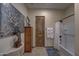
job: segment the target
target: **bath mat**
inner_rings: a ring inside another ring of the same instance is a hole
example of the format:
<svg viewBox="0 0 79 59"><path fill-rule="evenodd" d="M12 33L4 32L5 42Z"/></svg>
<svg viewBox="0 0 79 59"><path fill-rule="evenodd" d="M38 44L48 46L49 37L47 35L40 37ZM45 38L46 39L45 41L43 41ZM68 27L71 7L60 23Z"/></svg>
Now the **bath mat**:
<svg viewBox="0 0 79 59"><path fill-rule="evenodd" d="M46 50L48 54L48 56L61 56L58 54L58 50L54 48L46 48Z"/></svg>

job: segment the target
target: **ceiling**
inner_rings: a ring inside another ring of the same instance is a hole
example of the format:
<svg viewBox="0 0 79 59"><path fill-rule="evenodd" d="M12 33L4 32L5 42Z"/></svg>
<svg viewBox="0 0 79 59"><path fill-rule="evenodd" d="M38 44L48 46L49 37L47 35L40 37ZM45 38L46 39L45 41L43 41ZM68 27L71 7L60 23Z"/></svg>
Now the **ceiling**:
<svg viewBox="0 0 79 59"><path fill-rule="evenodd" d="M29 8L47 8L54 9L58 9L62 10L73 4L74 3L25 3L25 5Z"/></svg>

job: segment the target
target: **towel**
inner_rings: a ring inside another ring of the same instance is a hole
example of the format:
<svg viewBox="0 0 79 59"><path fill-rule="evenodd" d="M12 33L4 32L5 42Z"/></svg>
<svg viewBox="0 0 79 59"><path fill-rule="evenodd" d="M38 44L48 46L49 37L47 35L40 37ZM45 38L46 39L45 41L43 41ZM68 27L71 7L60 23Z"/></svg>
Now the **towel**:
<svg viewBox="0 0 79 59"><path fill-rule="evenodd" d="M53 40L54 36L54 31L52 30L54 30L52 27L48 27L47 30L47 38L52 38Z"/></svg>

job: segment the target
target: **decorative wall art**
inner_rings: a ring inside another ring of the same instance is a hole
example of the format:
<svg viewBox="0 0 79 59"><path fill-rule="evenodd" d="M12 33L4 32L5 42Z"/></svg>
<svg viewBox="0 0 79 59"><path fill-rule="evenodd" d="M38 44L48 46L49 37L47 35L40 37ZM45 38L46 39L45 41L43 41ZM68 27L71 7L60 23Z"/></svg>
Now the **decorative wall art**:
<svg viewBox="0 0 79 59"><path fill-rule="evenodd" d="M26 23L29 28L30 25L30 20L28 16L27 17Z"/></svg>
<svg viewBox="0 0 79 59"><path fill-rule="evenodd" d="M3 4L1 2L0 7L0 38L1 38L13 35L15 33L17 33L21 34L24 30L24 15L23 15L11 4L7 4L9 3Z"/></svg>

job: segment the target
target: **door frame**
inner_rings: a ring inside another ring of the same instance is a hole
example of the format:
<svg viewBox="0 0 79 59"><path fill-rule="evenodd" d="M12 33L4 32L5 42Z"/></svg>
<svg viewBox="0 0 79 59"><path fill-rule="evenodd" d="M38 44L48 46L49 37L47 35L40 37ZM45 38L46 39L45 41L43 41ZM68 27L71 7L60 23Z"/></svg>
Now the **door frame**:
<svg viewBox="0 0 79 59"><path fill-rule="evenodd" d="M44 46L42 47L45 47L45 16L35 16L35 47L37 47L36 44L36 17L44 17L44 42L43 40Z"/></svg>

